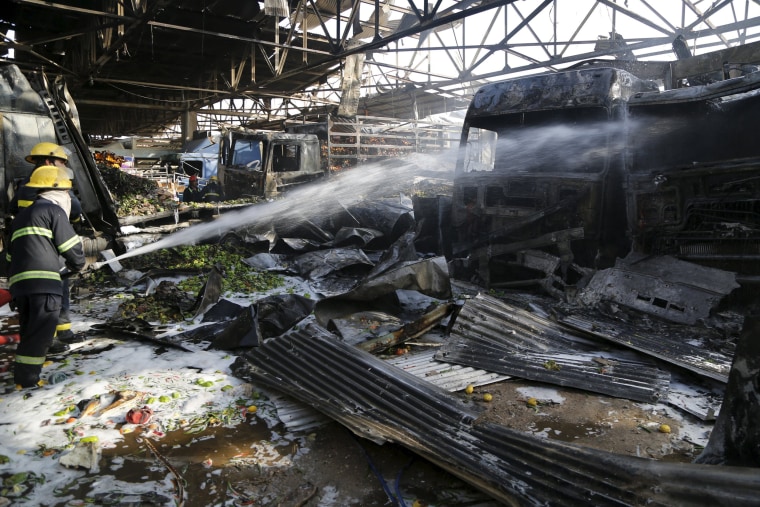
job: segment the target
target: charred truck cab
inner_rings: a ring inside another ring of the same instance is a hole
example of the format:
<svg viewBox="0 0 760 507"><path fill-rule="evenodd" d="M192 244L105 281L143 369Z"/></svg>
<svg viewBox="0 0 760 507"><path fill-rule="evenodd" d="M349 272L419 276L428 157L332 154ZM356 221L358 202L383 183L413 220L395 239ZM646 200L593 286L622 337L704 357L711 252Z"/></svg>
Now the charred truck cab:
<svg viewBox="0 0 760 507"><path fill-rule="evenodd" d="M314 181L327 175L320 163L320 144L316 135L236 130L225 133L222 139L221 156L218 171L227 199L253 196L271 198L276 196L293 186Z"/></svg>
<svg viewBox="0 0 760 507"><path fill-rule="evenodd" d="M465 120L455 175L452 216L454 237L451 254L465 273L487 287L514 287L537 283L548 290L565 288L591 269L603 269L633 251L651 255L666 255L743 274L758 275L760 255L760 148L753 126L760 111L760 74L750 65L748 73L686 88L661 90L654 80L644 80L617 68L593 68L517 79L485 86L475 94Z"/></svg>
<svg viewBox="0 0 760 507"><path fill-rule="evenodd" d="M586 266L611 264L626 246L626 212L623 188L624 123L627 99L635 94L657 89L652 82L639 79L626 71L610 68L601 68L535 76L487 85L475 94L465 119L456 169L452 214L454 230L453 257L467 257L469 266L478 274L481 283L493 287L530 283L545 276L534 273L560 271L560 278L569 278L572 264Z"/></svg>
<svg viewBox="0 0 760 507"><path fill-rule="evenodd" d="M626 157L628 225L635 250L656 255L670 255L688 261L747 275L760 275L760 146L754 126L760 116L760 72L752 72L741 76L700 86L670 90L655 94L634 95L629 101L628 151Z"/></svg>

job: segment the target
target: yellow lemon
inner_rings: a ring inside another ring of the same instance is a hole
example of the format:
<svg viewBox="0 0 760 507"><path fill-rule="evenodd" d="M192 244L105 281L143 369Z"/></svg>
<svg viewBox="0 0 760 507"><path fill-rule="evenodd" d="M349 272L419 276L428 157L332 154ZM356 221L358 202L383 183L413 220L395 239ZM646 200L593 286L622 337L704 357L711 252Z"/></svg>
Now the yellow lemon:
<svg viewBox="0 0 760 507"><path fill-rule="evenodd" d="M671 429L669 425L665 424L661 424L659 427L659 431L662 433L671 433Z"/></svg>
<svg viewBox="0 0 760 507"><path fill-rule="evenodd" d="M492 401L493 397L490 393L485 393L483 396L483 400L487 402L488 402Z"/></svg>
<svg viewBox="0 0 760 507"><path fill-rule="evenodd" d="M474 390L474 389L473 385L467 385L465 389L466 394L472 394Z"/></svg>
<svg viewBox="0 0 760 507"><path fill-rule="evenodd" d="M247 407L247 412L250 413L255 413L257 410L257 406L255 405L251 405Z"/></svg>

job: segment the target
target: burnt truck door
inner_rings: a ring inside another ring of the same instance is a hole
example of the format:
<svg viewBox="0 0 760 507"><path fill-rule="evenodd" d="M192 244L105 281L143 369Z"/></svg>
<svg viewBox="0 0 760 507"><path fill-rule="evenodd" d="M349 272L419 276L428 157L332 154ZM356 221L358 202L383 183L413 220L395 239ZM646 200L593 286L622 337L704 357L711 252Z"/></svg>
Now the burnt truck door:
<svg viewBox="0 0 760 507"><path fill-rule="evenodd" d="M321 168L320 157L320 147L318 138L314 135L308 134L277 134L272 137L268 152L268 161L264 186L266 198L271 198L296 186L317 180L325 176L325 171Z"/></svg>
<svg viewBox="0 0 760 507"><path fill-rule="evenodd" d="M625 249L625 202L622 186L625 99L631 93L647 88L635 77L618 69L604 68L522 78L484 86L475 95L466 116L455 175L452 215L453 235L452 255L471 269L481 283L489 287L510 287L547 282L556 276L560 284L573 283L569 266L599 267L600 261L612 264L620 249Z"/></svg>
<svg viewBox="0 0 760 507"><path fill-rule="evenodd" d="M293 186L311 182L326 175L320 164L320 150L318 138L313 135L270 133L250 134L232 133L224 142L228 145L222 149L223 159L220 165L220 178L224 186L225 195L230 199L253 196L271 198L276 196Z"/></svg>
<svg viewBox="0 0 760 507"><path fill-rule="evenodd" d="M227 199L245 198L254 196L259 197L264 195L265 166L266 161L264 157L267 144L265 136L260 135L231 133L223 141L221 165L219 164L220 179Z"/></svg>

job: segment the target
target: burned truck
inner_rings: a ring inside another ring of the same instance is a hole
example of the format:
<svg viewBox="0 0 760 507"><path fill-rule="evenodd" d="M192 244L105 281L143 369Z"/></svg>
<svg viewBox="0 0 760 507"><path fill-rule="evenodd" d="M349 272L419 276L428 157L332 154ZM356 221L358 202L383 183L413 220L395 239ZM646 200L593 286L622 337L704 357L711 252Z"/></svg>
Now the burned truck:
<svg viewBox="0 0 760 507"><path fill-rule="evenodd" d="M242 130L231 130L221 136L220 156L218 168L219 178L224 188L227 199L254 196L272 198L294 186L318 180L326 176L327 172L320 163L320 144L316 135Z"/></svg>
<svg viewBox="0 0 760 507"><path fill-rule="evenodd" d="M67 153L69 166L74 174L73 188L81 202L87 226L81 233L87 256L95 256L98 252L111 247L109 243L119 232L119 223L113 198L105 184L78 126L77 110L63 82L50 82L42 71L22 71L18 66L11 64L0 64L0 112L2 124L2 161L0 183L0 212L3 216L2 227L7 227L10 219L9 206L17 185L31 174L33 167L25 158L35 144L42 142L52 142L62 146Z"/></svg>
<svg viewBox="0 0 760 507"><path fill-rule="evenodd" d="M760 73L756 72L703 85L662 91L660 84L614 67L599 67L521 78L484 86L475 94L465 119L455 177L452 212L453 229L452 254L474 278L487 287L513 287L540 284L571 285L591 269L604 269L632 251L648 255L667 255L741 273L756 272L760 245L760 146L753 138L752 122L760 105Z"/></svg>

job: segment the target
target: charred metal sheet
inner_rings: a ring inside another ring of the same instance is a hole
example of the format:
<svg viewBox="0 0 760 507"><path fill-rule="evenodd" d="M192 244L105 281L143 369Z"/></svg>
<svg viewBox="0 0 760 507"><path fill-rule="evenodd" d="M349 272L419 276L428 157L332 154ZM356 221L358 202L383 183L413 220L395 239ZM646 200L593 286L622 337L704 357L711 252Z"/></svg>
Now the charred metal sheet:
<svg viewBox="0 0 760 507"><path fill-rule="evenodd" d="M369 338L374 338L384 335L402 327L404 325L404 321L392 314L374 310L351 313L347 315L329 319L326 326L327 330L335 334L347 343L354 345L365 341Z"/></svg>
<svg viewBox="0 0 760 507"><path fill-rule="evenodd" d="M731 358L722 353L710 351L687 342L688 336L674 333L666 334L643 332L635 326L601 316L588 317L581 315L558 315L557 321L569 327L584 332L603 340L609 341L678 366L699 374L725 383L731 366Z"/></svg>
<svg viewBox="0 0 760 507"><path fill-rule="evenodd" d="M324 414L301 402L288 396L284 396L278 392L267 392L267 399L274 404L277 412L277 417L290 431L297 432L307 432L333 421Z"/></svg>
<svg viewBox="0 0 760 507"><path fill-rule="evenodd" d="M91 330L113 336L136 339L140 341L147 341L156 344L176 348L184 351L193 352L182 343L183 340L176 335L162 336L168 330L164 326L154 325L137 317L129 320L125 319L112 319L104 323L91 325Z"/></svg>
<svg viewBox="0 0 760 507"><path fill-rule="evenodd" d="M493 372L441 361L434 359L437 349L433 348L427 350L396 356L386 360L386 362L412 374L442 389L450 392L461 391L469 385L477 387L509 379L511 377Z"/></svg>
<svg viewBox="0 0 760 507"><path fill-rule="evenodd" d="M451 337L436 354L437 359L531 380L572 387L637 401L654 402L667 393L670 375L650 364L601 351L596 345L581 342L580 338L570 334L555 323L489 296L479 295L465 302L451 330Z"/></svg>
<svg viewBox="0 0 760 507"><path fill-rule="evenodd" d="M725 464L758 468L760 464L760 426L756 423L760 418L760 354L760 341L757 337L760 333L760 298L755 296L754 307L748 313L737 346L726 389L725 400L721 413L710 436L708 444L696 461L700 463Z"/></svg>
<svg viewBox="0 0 760 507"><path fill-rule="evenodd" d="M434 360L435 348L429 348L408 353L401 356L390 356L385 362L410 373L446 391L452 392L464 390L468 385L481 386L509 379L509 377L495 373L454 364ZM291 431L308 431L332 421L329 417L297 400L276 391L267 392L267 398L275 404L278 419Z"/></svg>
<svg viewBox="0 0 760 507"><path fill-rule="evenodd" d="M734 273L702 266L664 256L650 257L639 254L631 254L624 259L617 259L615 267L597 272L579 296L580 300L589 306L593 306L601 300L611 300L634 309L676 322L686 324L695 324L698 320L708 317L712 308L725 296L738 287Z"/></svg>
<svg viewBox="0 0 760 507"><path fill-rule="evenodd" d="M662 462L614 454L537 437L493 424L475 424L476 412L458 398L367 353L345 344L317 326L309 326L274 339L238 358L231 367L238 377L278 390L315 408L339 422L358 435L378 441L390 441L402 445L507 505L619 506L626 505L670 506L675 505L720 505L745 506L756 505L760 482L756 469Z"/></svg>
<svg viewBox="0 0 760 507"><path fill-rule="evenodd" d="M397 329L358 344L357 348L370 352L376 352L418 337L427 332L437 325L445 317L450 314L453 309L453 304L442 304L413 322L406 324Z"/></svg>
<svg viewBox="0 0 760 507"><path fill-rule="evenodd" d="M724 397L725 385L712 379L689 377L687 381L679 378L678 372L671 372L671 381L667 398L668 404L704 421L714 421L719 414Z"/></svg>

